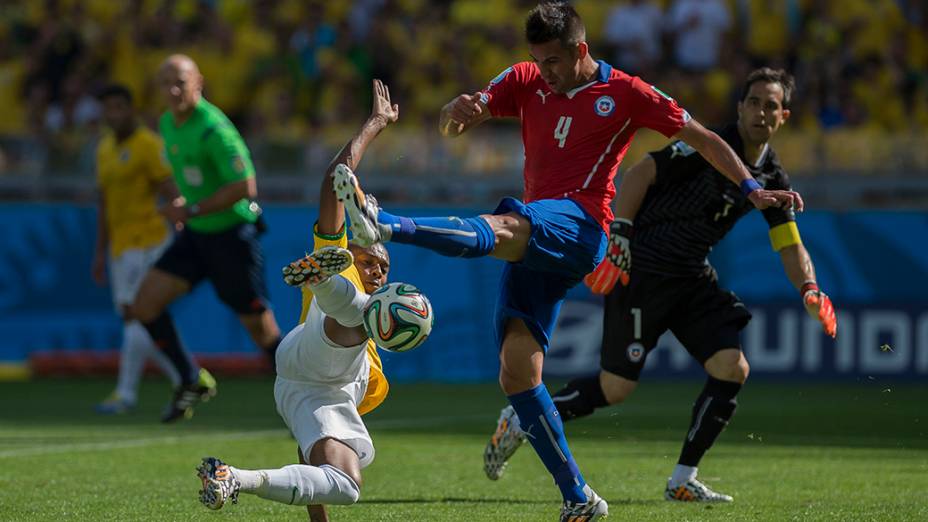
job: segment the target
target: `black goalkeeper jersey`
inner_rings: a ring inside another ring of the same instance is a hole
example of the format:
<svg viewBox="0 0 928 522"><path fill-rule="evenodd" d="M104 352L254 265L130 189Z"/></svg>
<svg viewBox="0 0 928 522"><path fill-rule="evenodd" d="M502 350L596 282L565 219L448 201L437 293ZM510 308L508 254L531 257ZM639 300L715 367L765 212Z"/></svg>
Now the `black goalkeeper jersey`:
<svg viewBox="0 0 928 522"><path fill-rule="evenodd" d="M741 192L740 188L717 171L694 149L681 141L677 141L651 154L656 164L656 181L649 189L634 222L634 235L631 242L632 269L668 275L696 275L710 269L707 258L710 251L733 227L736 222L755 207ZM743 156L743 144L736 127L733 123L718 133L739 156L759 184L767 190L790 190L789 179L772 148L768 146L757 166L748 165ZM796 219L791 209L769 208L761 212L771 228Z"/></svg>

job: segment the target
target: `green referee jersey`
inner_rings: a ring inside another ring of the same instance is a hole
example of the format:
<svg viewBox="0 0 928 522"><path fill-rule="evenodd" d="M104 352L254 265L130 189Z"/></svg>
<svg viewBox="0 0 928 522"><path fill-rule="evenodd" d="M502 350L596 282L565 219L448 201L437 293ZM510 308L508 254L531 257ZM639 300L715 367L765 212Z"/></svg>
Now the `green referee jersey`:
<svg viewBox="0 0 928 522"><path fill-rule="evenodd" d="M190 117L178 127L173 114L169 110L162 115L159 125L164 144L166 157L171 166L176 184L188 205L197 203L211 196L224 185L253 177L255 172L249 151L236 128L220 109L201 98ZM185 223L192 231L210 233L222 231L242 223L253 223L258 219L257 206L244 198L225 210L191 218Z"/></svg>

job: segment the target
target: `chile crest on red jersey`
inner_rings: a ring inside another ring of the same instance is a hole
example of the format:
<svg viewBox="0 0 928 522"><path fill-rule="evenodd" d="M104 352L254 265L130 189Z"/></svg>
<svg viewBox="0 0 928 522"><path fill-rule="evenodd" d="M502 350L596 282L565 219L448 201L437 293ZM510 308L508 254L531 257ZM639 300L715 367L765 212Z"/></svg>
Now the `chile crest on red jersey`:
<svg viewBox="0 0 928 522"><path fill-rule="evenodd" d="M598 98L595 103L595 111L597 115L605 117L611 115L615 109L615 101L611 96L605 95Z"/></svg>

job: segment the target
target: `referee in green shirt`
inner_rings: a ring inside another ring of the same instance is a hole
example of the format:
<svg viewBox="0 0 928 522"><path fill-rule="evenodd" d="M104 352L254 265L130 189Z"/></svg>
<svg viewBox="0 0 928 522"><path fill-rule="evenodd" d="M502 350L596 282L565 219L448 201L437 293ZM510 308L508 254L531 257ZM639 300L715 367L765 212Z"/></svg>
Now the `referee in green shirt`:
<svg viewBox="0 0 928 522"><path fill-rule="evenodd" d="M167 306L204 279L209 279L221 300L234 310L255 343L273 359L280 337L280 331L268 302L263 266L263 255L258 239L259 208L254 202L257 192L254 169L249 151L237 130L223 112L202 97L203 77L194 61L185 55L172 55L165 60L158 71L158 84L168 106L159 123L166 157L181 195L162 209L162 214L179 229L171 245L144 278L132 307L132 313L145 327L155 342L171 360L183 379L162 419L165 423L190 416L196 403L215 394L217 385L211 375L199 367L180 342Z"/></svg>

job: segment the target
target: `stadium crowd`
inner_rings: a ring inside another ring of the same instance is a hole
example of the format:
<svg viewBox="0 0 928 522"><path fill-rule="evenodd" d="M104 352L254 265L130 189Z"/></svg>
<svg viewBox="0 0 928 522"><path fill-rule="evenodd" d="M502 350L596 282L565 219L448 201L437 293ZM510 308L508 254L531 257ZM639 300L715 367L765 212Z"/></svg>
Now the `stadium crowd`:
<svg viewBox="0 0 928 522"><path fill-rule="evenodd" d="M460 93L480 89L509 63L528 58L521 43L524 13L536 2L520 0L359 0L352 2L289 0L48 0L32 2L4 2L0 9L0 172L9 175L27 171L90 172L93 144L99 135L101 108L94 94L111 81L125 84L135 93L137 107L151 126L163 108L154 86L154 68L168 54L181 51L196 59L206 79L206 96L232 118L255 149L259 165L274 170L276 158L297 156L301 165L325 158L368 109L370 79L379 77L391 86L403 112L402 124L412 137L407 161L434 164L430 145L440 105ZM790 131L848 138L816 142L827 162L859 162L843 154L858 140L887 135L916 140L928 127L928 6L918 0L579 0L573 3L586 21L593 54L662 88L705 123L719 125L731 120L743 76L756 65L784 67L796 74L798 89ZM478 153L464 168L484 172L522 160ZM453 145L442 145L454 155L467 155ZM873 162L884 156L870 150L866 156ZM809 140L796 140L796 147L809 147ZM810 156L803 149L795 157Z"/></svg>

